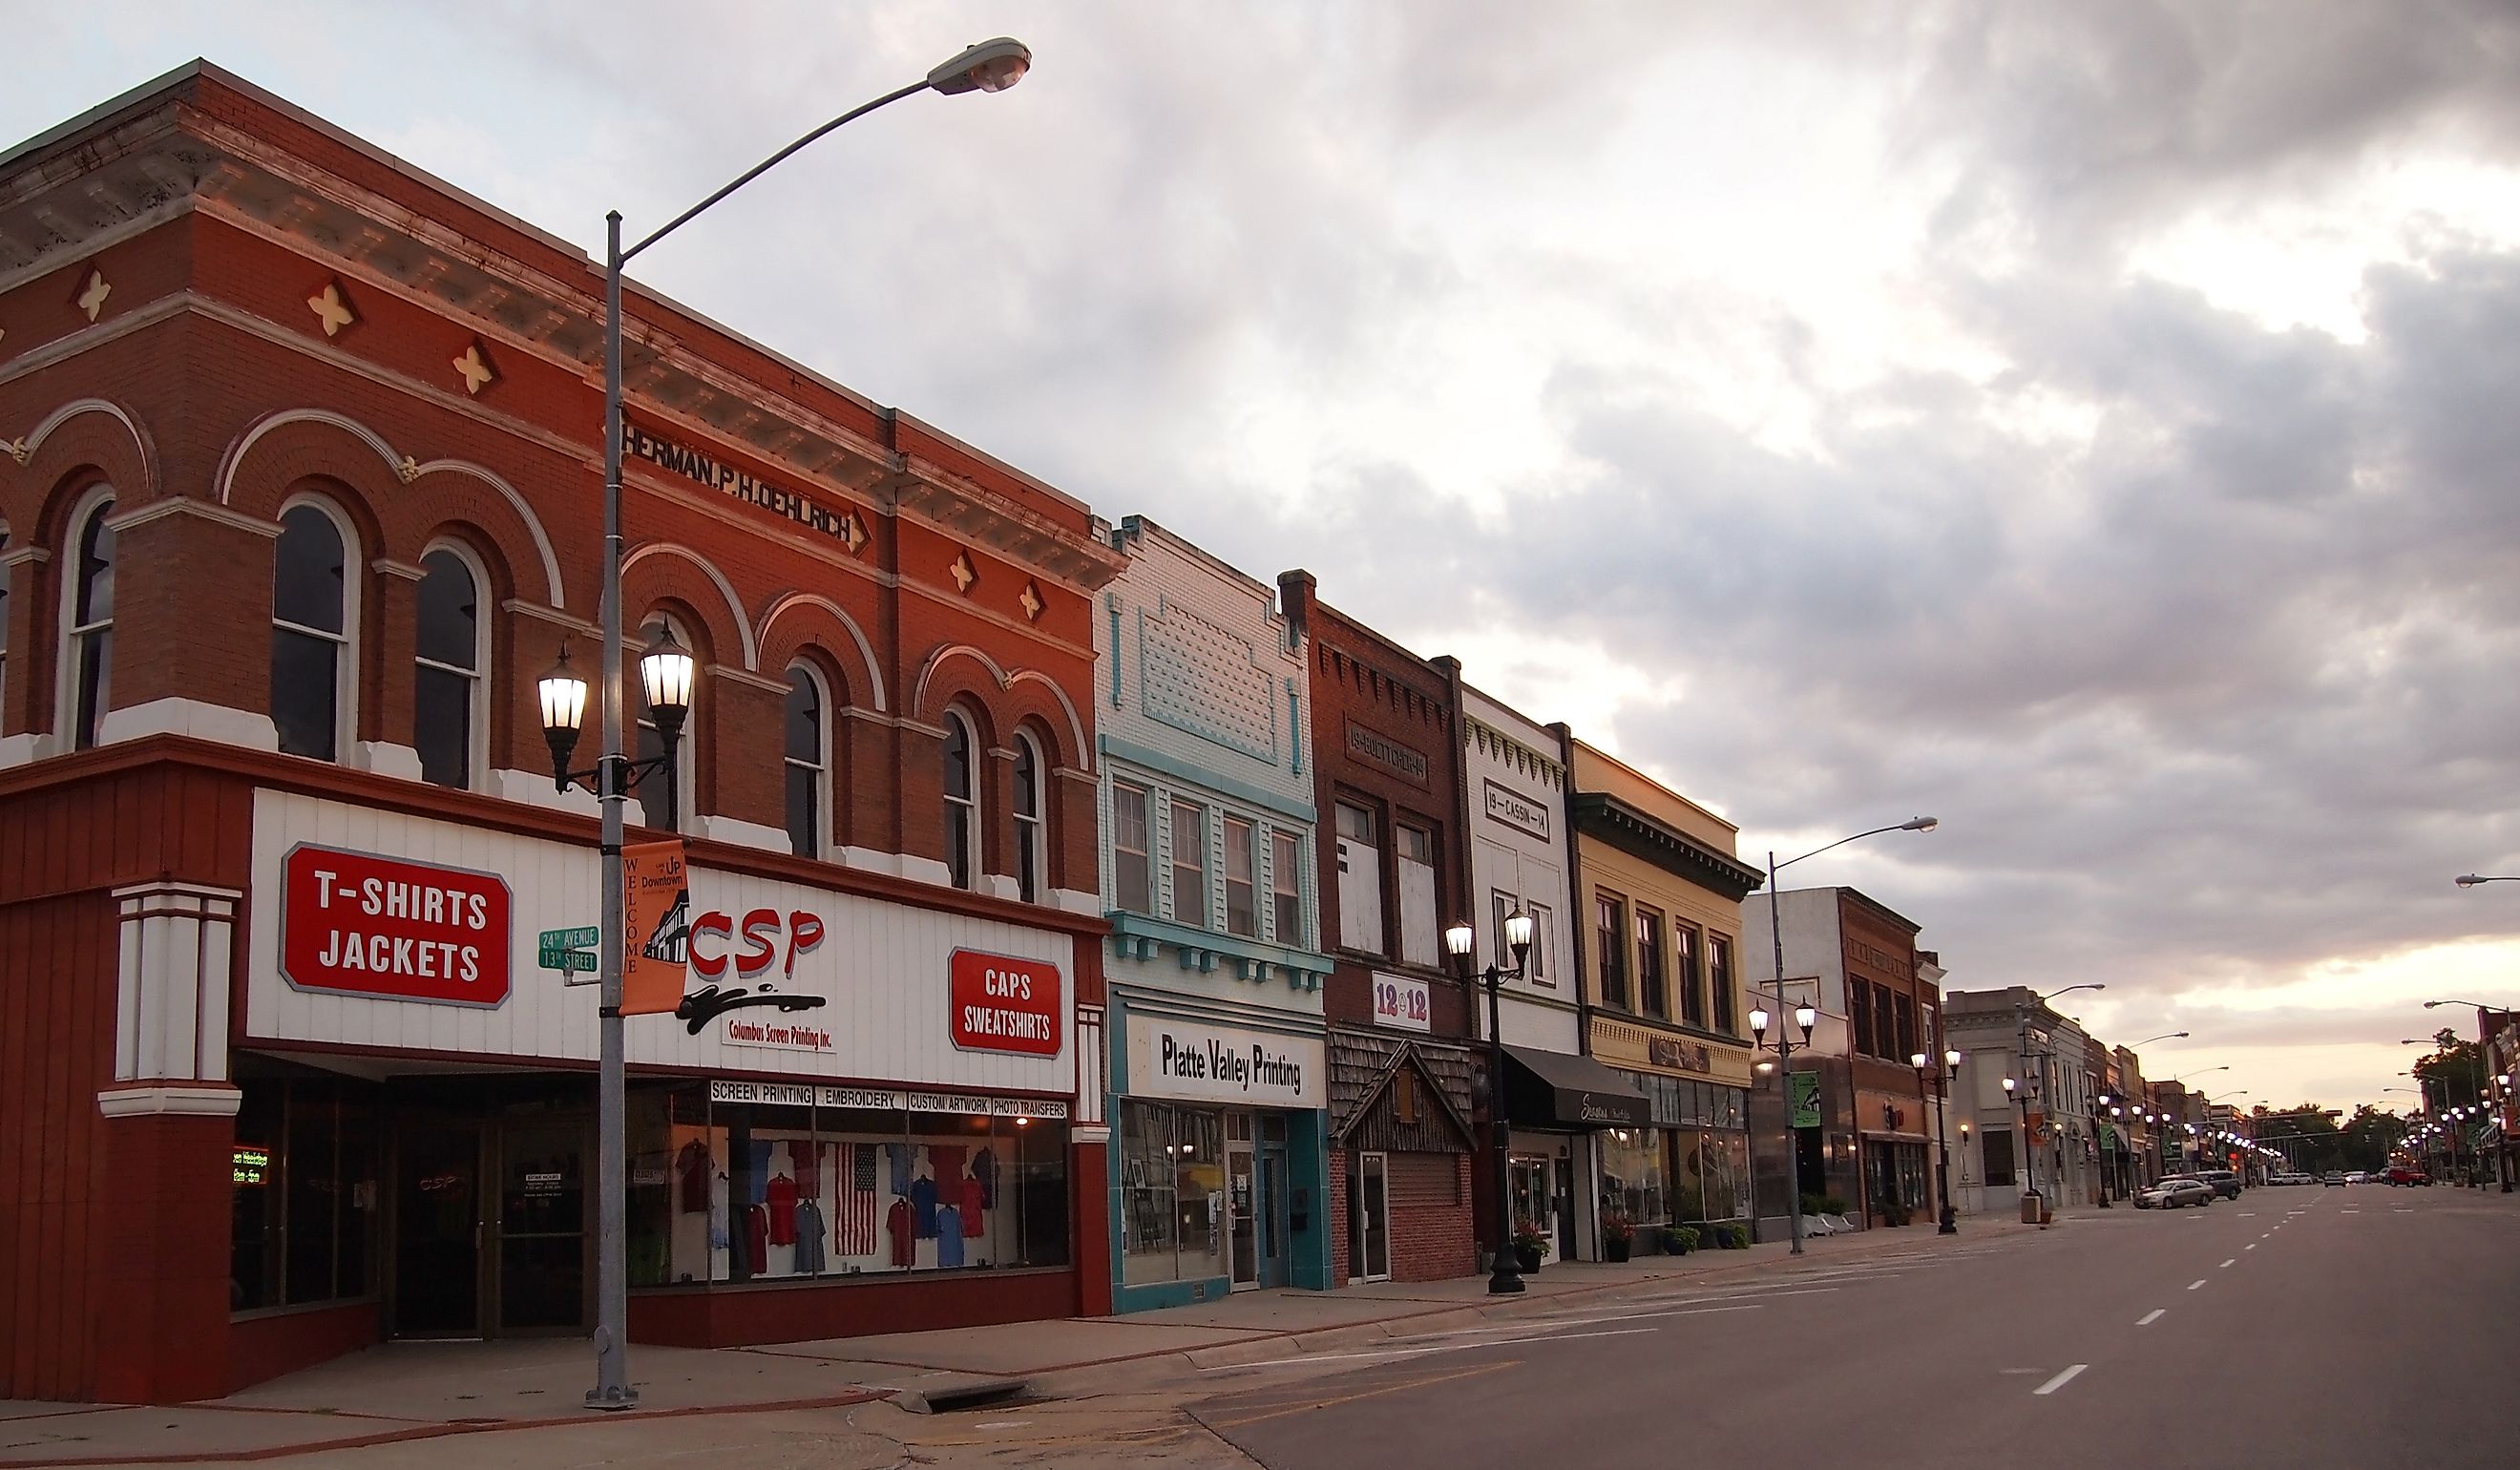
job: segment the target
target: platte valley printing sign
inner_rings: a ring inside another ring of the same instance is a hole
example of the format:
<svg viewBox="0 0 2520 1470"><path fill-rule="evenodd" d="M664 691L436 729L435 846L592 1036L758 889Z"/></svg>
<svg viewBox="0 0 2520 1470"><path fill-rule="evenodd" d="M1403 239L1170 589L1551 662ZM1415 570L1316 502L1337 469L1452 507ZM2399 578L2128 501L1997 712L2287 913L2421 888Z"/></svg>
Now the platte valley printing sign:
<svg viewBox="0 0 2520 1470"><path fill-rule="evenodd" d="M1128 1093L1282 1108L1315 1109L1325 1106L1326 1047L1322 1040L1133 1013L1127 1019Z"/></svg>

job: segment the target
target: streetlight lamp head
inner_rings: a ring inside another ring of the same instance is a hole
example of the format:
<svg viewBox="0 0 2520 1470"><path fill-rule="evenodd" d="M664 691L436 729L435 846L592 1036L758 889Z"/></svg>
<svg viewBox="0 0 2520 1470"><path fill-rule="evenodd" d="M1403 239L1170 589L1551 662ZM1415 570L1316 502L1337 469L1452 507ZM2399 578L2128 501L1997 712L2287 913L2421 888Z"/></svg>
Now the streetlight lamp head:
<svg viewBox="0 0 2520 1470"><path fill-rule="evenodd" d="M1475 940L1475 932L1472 926L1465 922L1460 922L1447 927L1444 934L1447 953L1458 959L1471 955Z"/></svg>
<svg viewBox="0 0 2520 1470"><path fill-rule="evenodd" d="M1771 1013L1765 1007L1753 1007L1749 1013L1749 1022L1755 1039L1762 1043L1771 1021Z"/></svg>
<svg viewBox="0 0 2520 1470"><path fill-rule="evenodd" d="M1803 1035L1805 1043L1809 1045L1816 1022L1818 1013L1816 1007L1809 1004L1797 1004L1794 1013L1796 1023Z"/></svg>
<svg viewBox="0 0 2520 1470"><path fill-rule="evenodd" d="M1518 909L1505 920L1505 936L1508 947L1513 953L1517 966L1523 963L1536 939L1536 923L1533 915Z"/></svg>
<svg viewBox="0 0 2520 1470"><path fill-rule="evenodd" d="M1928 1065L1929 1057L1922 1051L1912 1052L1911 1057L1912 1067L1921 1074Z"/></svg>
<svg viewBox="0 0 2520 1470"><path fill-rule="evenodd" d="M1962 1052L1956 1048L1945 1050L1944 1059L1947 1067L1956 1070L1964 1058Z"/></svg>
<svg viewBox="0 0 2520 1470"><path fill-rule="evenodd" d="M2007 1094L2013 1093L2016 1090L2018 1084L2015 1078L2007 1076L2002 1079L2002 1087Z"/></svg>
<svg viewBox="0 0 2520 1470"><path fill-rule="evenodd" d="M1936 829L1939 824L1938 819L1930 817L1918 817L1901 824L1900 830L1930 832Z"/></svg>
<svg viewBox="0 0 2520 1470"><path fill-rule="evenodd" d="M2473 873L2458 875L2454 880L2456 886L2463 889L2476 886L2484 880L2481 875Z"/></svg>
<svg viewBox="0 0 2520 1470"><path fill-rule="evenodd" d="M1020 42L1002 36L974 45L930 70L926 84L941 95L957 95L973 91L995 93L1009 89L1028 72L1031 57L1029 49Z"/></svg>
<svg viewBox="0 0 2520 1470"><path fill-rule="evenodd" d="M675 639L670 626L664 626L656 639L639 658L640 672L650 717L668 742L677 735L691 709L696 662Z"/></svg>
<svg viewBox="0 0 2520 1470"><path fill-rule="evenodd" d="M546 739L553 758L556 789L566 790L569 759L580 735L588 693L588 683L571 668L567 644L564 640L557 663L538 681L537 690Z"/></svg>

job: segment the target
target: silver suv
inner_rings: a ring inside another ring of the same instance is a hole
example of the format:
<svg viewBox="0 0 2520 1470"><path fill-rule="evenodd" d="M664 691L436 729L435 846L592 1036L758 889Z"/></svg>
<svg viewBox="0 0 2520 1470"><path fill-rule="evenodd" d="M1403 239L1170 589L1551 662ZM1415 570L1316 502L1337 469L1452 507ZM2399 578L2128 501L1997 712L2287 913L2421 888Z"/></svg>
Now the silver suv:
<svg viewBox="0 0 2520 1470"><path fill-rule="evenodd" d="M2197 1177L2210 1183L2221 1197L2237 1200L2242 1190L2241 1179L2236 1172L2228 1170L2205 1170L2197 1172Z"/></svg>

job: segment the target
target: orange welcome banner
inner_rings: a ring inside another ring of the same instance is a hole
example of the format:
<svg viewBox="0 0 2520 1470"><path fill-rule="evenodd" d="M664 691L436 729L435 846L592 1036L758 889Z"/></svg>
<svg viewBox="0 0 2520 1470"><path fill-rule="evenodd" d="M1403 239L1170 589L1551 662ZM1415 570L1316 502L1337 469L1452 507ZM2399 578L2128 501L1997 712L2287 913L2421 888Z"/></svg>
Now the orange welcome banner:
<svg viewBox="0 0 2520 1470"><path fill-rule="evenodd" d="M621 1011L623 1015L669 1014L678 1008L684 992L690 929L689 886L684 844L678 840L627 845L622 850L623 874L624 960Z"/></svg>

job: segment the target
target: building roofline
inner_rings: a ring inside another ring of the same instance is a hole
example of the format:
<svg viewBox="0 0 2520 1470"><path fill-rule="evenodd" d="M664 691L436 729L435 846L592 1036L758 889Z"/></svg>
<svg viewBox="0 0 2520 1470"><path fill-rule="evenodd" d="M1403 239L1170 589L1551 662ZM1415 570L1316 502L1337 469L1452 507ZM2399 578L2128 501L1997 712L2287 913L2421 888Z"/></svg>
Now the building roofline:
<svg viewBox="0 0 2520 1470"><path fill-rule="evenodd" d="M1220 575L1245 588L1267 607L1272 621L1283 622L1282 612L1277 607L1279 588L1232 564L1213 553L1143 513L1132 513L1122 517L1110 532L1110 545L1119 550L1126 539L1143 538L1163 544L1202 563Z"/></svg>
<svg viewBox="0 0 2520 1470"><path fill-rule="evenodd" d="M1576 735L1572 742L1579 753L1587 753L1607 763L1648 784L1692 811L1719 824L1737 837L1739 826L1624 760L1601 749Z"/></svg>

